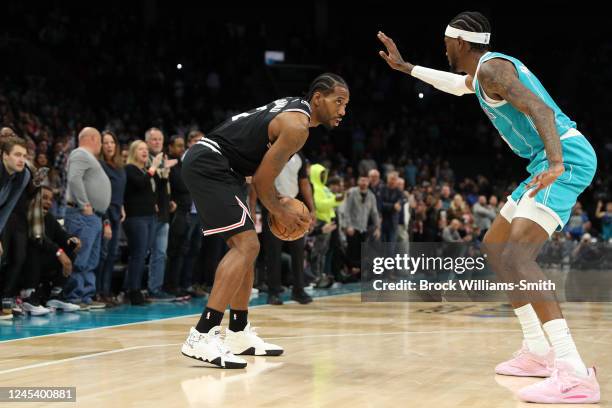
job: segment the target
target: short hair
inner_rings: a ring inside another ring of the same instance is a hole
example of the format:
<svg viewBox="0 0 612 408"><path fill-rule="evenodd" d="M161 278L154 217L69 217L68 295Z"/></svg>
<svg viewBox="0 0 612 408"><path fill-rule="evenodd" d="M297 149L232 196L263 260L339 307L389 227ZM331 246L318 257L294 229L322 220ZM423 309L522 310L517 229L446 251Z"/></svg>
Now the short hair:
<svg viewBox="0 0 612 408"><path fill-rule="evenodd" d="M491 26L487 18L482 13L473 11L467 11L459 14L452 19L449 24L451 27L471 32L481 33L486 32L491 33ZM489 49L489 45L485 44L473 43L468 41L470 45L471 49L485 51Z"/></svg>
<svg viewBox="0 0 612 408"><path fill-rule="evenodd" d="M145 133L145 141L147 141L148 142L151 136L151 132L154 131L159 131L163 136L163 132L159 128L155 127L150 127L152 128L147 129Z"/></svg>
<svg viewBox="0 0 612 408"><path fill-rule="evenodd" d="M205 137L205 135L202 131L198 130L192 130L188 133L187 140L188 142L196 138L200 138Z"/></svg>
<svg viewBox="0 0 612 408"><path fill-rule="evenodd" d="M99 133L97 129L92 127L84 127L79 133L77 137L77 138L80 143L83 139L88 138L95 138L94 134L93 132L85 131L86 129L93 130Z"/></svg>
<svg viewBox="0 0 612 408"><path fill-rule="evenodd" d="M184 136L180 134L176 134L178 135L174 135L170 138L169 143L170 145L174 145L175 141L179 139L181 139L185 140Z"/></svg>
<svg viewBox="0 0 612 408"><path fill-rule="evenodd" d="M387 178L389 178L391 176L399 177L399 172L395 170L392 170L387 173Z"/></svg>
<svg viewBox="0 0 612 408"><path fill-rule="evenodd" d="M335 87L337 86L345 88L348 90L349 88L346 82L343 78L338 75L331 73L324 73L315 78L310 85L309 91L306 96L306 100L310 101L316 92L319 92L326 96L333 92Z"/></svg>
<svg viewBox="0 0 612 408"><path fill-rule="evenodd" d="M17 136L17 134L13 128L9 126L2 126L4 127L0 128L0 138L5 138L13 136Z"/></svg>
<svg viewBox="0 0 612 408"><path fill-rule="evenodd" d="M23 147L26 151L28 150L26 141L18 136L8 136L2 140L0 147L2 153L10 154L15 146L19 146Z"/></svg>
<svg viewBox="0 0 612 408"><path fill-rule="evenodd" d="M342 180L341 179L341 178L337 176L332 176L334 177L330 177L327 181L327 185L329 186L334 185L340 185Z"/></svg>

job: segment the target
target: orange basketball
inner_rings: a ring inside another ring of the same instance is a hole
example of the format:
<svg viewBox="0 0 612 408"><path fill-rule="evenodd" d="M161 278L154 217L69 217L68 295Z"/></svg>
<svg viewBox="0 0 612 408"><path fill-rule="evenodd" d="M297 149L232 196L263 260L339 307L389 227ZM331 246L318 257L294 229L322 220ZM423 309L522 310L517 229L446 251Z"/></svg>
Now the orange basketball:
<svg viewBox="0 0 612 408"><path fill-rule="evenodd" d="M290 229L283 225L275 219L273 215L269 214L268 221L271 232L278 238L284 241L293 241L298 239L304 236L309 229L297 229L290 233ZM309 215L309 211L306 205L301 201L297 199L293 198L285 198L291 208L306 215Z"/></svg>

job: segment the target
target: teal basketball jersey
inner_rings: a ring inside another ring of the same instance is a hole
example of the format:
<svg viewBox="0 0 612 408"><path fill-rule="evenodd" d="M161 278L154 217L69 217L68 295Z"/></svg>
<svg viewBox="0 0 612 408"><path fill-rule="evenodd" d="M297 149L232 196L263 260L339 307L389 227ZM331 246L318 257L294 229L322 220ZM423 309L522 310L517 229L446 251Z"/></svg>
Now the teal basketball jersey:
<svg viewBox="0 0 612 408"><path fill-rule="evenodd" d="M532 118L518 110L506 101L495 102L488 98L480 87L477 76L478 70L483 63L494 58L504 59L514 64L519 78L523 85L536 95L553 110L555 117L555 123L559 136L576 127L576 123L564 114L535 75L520 61L512 57L496 52L488 52L481 57L473 82L475 93L482 108L502 137L515 154L533 161L539 153L543 152L544 144L538 133Z"/></svg>

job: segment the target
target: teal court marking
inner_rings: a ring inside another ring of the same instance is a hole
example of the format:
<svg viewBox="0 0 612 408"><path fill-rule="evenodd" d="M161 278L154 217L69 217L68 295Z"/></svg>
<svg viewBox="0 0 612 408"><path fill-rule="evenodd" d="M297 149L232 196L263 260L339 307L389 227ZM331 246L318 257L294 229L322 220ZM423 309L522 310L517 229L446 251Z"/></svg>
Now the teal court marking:
<svg viewBox="0 0 612 408"><path fill-rule="evenodd" d="M144 322L198 315L202 312L205 304L205 299L193 299L187 302L155 303L144 306L123 305L106 310L67 313L59 312L43 316L29 316L17 317L10 320L0 320L0 342L42 336L130 324ZM318 298L359 292L361 283L350 283L339 288L316 290L310 295L314 298ZM262 294L251 300L250 306L262 306L267 304L267 294ZM280 297L285 301L289 301L290 294L289 292Z"/></svg>

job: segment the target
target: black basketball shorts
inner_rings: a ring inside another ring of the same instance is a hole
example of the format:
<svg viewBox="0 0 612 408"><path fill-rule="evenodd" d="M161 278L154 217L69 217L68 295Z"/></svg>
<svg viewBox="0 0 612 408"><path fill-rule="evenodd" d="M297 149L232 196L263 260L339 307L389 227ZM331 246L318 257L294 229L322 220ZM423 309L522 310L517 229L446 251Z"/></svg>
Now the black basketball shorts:
<svg viewBox="0 0 612 408"><path fill-rule="evenodd" d="M247 204L248 186L244 178L232 170L227 158L222 155L217 144L209 139L203 139L188 150L183 160L181 175L192 197L202 224L202 231L204 236L219 234L226 240L237 233L255 229Z"/></svg>

